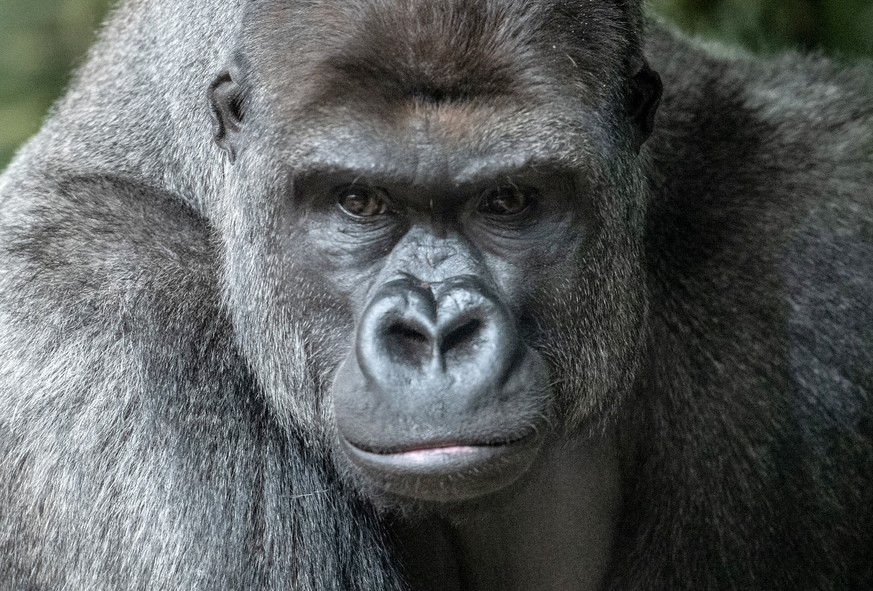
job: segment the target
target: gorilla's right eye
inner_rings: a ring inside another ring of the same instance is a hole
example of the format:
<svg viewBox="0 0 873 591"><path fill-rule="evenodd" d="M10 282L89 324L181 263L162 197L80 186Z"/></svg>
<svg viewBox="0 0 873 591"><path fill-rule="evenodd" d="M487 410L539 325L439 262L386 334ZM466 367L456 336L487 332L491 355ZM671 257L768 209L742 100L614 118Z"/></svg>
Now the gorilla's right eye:
<svg viewBox="0 0 873 591"><path fill-rule="evenodd" d="M533 189L512 185L488 190L483 194L478 208L480 212L496 216L515 216L526 212L530 207L535 199L536 193Z"/></svg>
<svg viewBox="0 0 873 591"><path fill-rule="evenodd" d="M354 186L350 186L342 188L338 191L337 200L339 207L346 213L354 217L371 217L384 214L388 212L388 199L387 192L382 189L374 187Z"/></svg>

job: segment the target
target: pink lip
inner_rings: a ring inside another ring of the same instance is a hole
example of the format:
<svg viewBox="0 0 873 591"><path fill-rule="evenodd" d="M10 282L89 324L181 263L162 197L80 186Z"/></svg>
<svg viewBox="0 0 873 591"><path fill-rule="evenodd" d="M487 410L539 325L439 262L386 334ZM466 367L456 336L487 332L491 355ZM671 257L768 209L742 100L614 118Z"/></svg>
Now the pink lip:
<svg viewBox="0 0 873 591"><path fill-rule="evenodd" d="M497 458L507 458L515 456L525 456L538 448L535 440L529 438L525 440L503 445L468 445L453 443L442 443L421 444L417 447L411 446L401 451L386 453L369 452L346 443L348 450L358 462L383 473L431 475L436 476L462 473L485 468L493 464Z"/></svg>
<svg viewBox="0 0 873 591"><path fill-rule="evenodd" d="M541 448L541 441L535 434L506 444L468 444L449 440L413 443L398 450L379 453L360 449L343 438L342 442L346 452L357 468L375 484L391 494L426 501L444 502L464 500L499 490L520 476L530 465Z"/></svg>
<svg viewBox="0 0 873 591"><path fill-rule="evenodd" d="M473 446L464 446L459 445L455 446L448 446L413 449L395 454L394 455L403 457L405 461L412 462L428 463L433 461L435 456L444 455L454 456L454 457L479 453L480 449Z"/></svg>

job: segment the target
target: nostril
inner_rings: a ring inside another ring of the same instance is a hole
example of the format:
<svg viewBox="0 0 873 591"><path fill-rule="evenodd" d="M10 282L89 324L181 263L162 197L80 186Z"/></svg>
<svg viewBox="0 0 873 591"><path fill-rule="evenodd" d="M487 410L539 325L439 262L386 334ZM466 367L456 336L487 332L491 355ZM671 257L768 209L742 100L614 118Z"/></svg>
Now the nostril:
<svg viewBox="0 0 873 591"><path fill-rule="evenodd" d="M400 359L410 362L420 362L430 357L431 349L431 340L423 330L417 328L413 325L398 321L388 325L383 334L384 343L389 354L396 359Z"/></svg>
<svg viewBox="0 0 873 591"><path fill-rule="evenodd" d="M473 318L452 329L443 337L440 348L440 352L444 356L451 352L458 352L465 349L475 342L476 337L479 333L483 323L479 318Z"/></svg>
<svg viewBox="0 0 873 591"><path fill-rule="evenodd" d="M386 332L386 336L390 339L394 339L400 341L409 341L422 343L426 344L429 340L427 335L413 327L399 322L390 325Z"/></svg>

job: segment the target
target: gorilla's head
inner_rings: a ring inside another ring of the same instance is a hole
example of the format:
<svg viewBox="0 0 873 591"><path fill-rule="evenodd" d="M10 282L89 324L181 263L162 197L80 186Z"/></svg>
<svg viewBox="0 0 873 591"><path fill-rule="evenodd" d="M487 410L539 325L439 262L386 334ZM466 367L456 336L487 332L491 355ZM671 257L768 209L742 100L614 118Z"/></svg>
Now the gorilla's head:
<svg viewBox="0 0 873 591"><path fill-rule="evenodd" d="M532 3L515 1L413 2L358 0L352 3L263 1L247 14L233 59L211 85L216 140L230 158L221 219L227 299L242 346L278 419L316 433L334 450L337 463L375 498L412 501L461 501L502 489L523 475L552 435L600 427L633 379L646 312L641 250L644 193L636 156L652 125L661 85L640 57L634 18L618 2Z"/></svg>

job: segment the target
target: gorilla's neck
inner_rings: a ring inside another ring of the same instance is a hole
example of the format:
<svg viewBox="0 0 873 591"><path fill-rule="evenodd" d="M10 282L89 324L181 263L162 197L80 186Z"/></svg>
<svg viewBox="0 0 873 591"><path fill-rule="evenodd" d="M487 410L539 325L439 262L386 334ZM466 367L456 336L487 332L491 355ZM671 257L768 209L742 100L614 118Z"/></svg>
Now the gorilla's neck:
<svg viewBox="0 0 873 591"><path fill-rule="evenodd" d="M600 589L607 568L620 496L619 467L614 439L574 441L549 450L535 471L510 495L483 502L445 518L434 519L401 532L401 540L408 554L413 589L448 591L594 591Z"/></svg>

